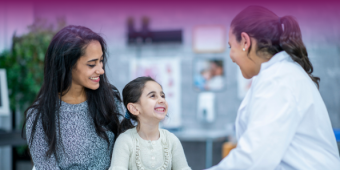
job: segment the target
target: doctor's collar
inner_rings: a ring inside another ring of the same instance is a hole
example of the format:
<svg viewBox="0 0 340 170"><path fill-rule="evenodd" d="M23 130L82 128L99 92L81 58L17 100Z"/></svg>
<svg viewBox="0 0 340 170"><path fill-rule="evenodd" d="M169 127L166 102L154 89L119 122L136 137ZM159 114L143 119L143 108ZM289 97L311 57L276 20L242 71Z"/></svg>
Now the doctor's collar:
<svg viewBox="0 0 340 170"><path fill-rule="evenodd" d="M268 68L272 65L283 60L287 59L288 58L289 60L290 56L284 51L280 51L282 52L279 52L273 56L272 57L269 61L262 63L261 66L260 72Z"/></svg>

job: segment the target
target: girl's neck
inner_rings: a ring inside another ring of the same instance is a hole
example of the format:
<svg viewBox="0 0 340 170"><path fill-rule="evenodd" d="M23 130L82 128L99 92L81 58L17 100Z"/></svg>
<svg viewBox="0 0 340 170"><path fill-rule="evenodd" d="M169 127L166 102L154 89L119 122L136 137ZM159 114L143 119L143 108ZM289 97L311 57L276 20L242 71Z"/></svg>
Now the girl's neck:
<svg viewBox="0 0 340 170"><path fill-rule="evenodd" d="M68 92L61 97L61 100L67 103L72 104L78 104L83 102L86 101L86 97L85 88L79 85L74 85L73 82Z"/></svg>
<svg viewBox="0 0 340 170"><path fill-rule="evenodd" d="M137 132L142 139L151 141L158 140L160 137L159 126L158 122L157 124L149 125L151 124L142 124L140 122L137 128Z"/></svg>

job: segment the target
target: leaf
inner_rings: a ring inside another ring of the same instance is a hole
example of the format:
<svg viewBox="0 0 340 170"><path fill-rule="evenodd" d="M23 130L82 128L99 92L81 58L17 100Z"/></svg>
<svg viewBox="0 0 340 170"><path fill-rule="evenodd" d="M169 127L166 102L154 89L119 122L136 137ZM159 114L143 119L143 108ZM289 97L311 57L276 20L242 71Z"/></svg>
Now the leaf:
<svg viewBox="0 0 340 170"><path fill-rule="evenodd" d="M12 110L15 110L15 106L17 103L20 107L19 109L22 111L26 110L29 105L32 104L38 93L40 89L43 82L43 78L44 62L45 54L50 43L53 37L59 29L60 25L66 26L65 20L58 21L58 25L56 30L52 30L53 26L47 24L46 20L42 19L37 19L33 24L28 27L30 31L29 33L19 36L13 35L12 40L13 44L11 49L7 51L3 51L0 55L0 68L5 68L7 73L8 87L10 92L9 96L10 100L10 106Z"/></svg>

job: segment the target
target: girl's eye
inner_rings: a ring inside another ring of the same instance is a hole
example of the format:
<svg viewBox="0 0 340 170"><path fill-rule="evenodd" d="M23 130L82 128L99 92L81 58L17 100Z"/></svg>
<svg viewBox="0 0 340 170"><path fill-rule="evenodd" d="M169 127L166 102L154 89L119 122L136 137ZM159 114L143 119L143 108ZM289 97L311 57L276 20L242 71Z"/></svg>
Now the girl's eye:
<svg viewBox="0 0 340 170"><path fill-rule="evenodd" d="M162 95L162 98L165 98L165 95Z"/></svg>
<svg viewBox="0 0 340 170"><path fill-rule="evenodd" d="M155 95L151 95L150 97L155 97Z"/></svg>
<svg viewBox="0 0 340 170"><path fill-rule="evenodd" d="M103 60L100 60L101 63L103 63Z"/></svg>
<svg viewBox="0 0 340 170"><path fill-rule="evenodd" d="M96 66L94 65L87 65L92 68Z"/></svg>

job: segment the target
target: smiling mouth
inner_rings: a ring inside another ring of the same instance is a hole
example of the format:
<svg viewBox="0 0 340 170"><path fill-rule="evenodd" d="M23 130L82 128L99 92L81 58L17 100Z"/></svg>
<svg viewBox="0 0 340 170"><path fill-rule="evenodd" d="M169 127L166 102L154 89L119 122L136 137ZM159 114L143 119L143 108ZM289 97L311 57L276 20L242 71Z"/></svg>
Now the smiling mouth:
<svg viewBox="0 0 340 170"><path fill-rule="evenodd" d="M100 78L98 77L90 77L91 80L98 80Z"/></svg>
<svg viewBox="0 0 340 170"><path fill-rule="evenodd" d="M97 77L90 77L90 81L91 80L94 82L98 83L100 81L100 77L99 76Z"/></svg>
<svg viewBox="0 0 340 170"><path fill-rule="evenodd" d="M155 108L155 111L160 112L164 112L165 110L165 108L163 107L162 107Z"/></svg>

